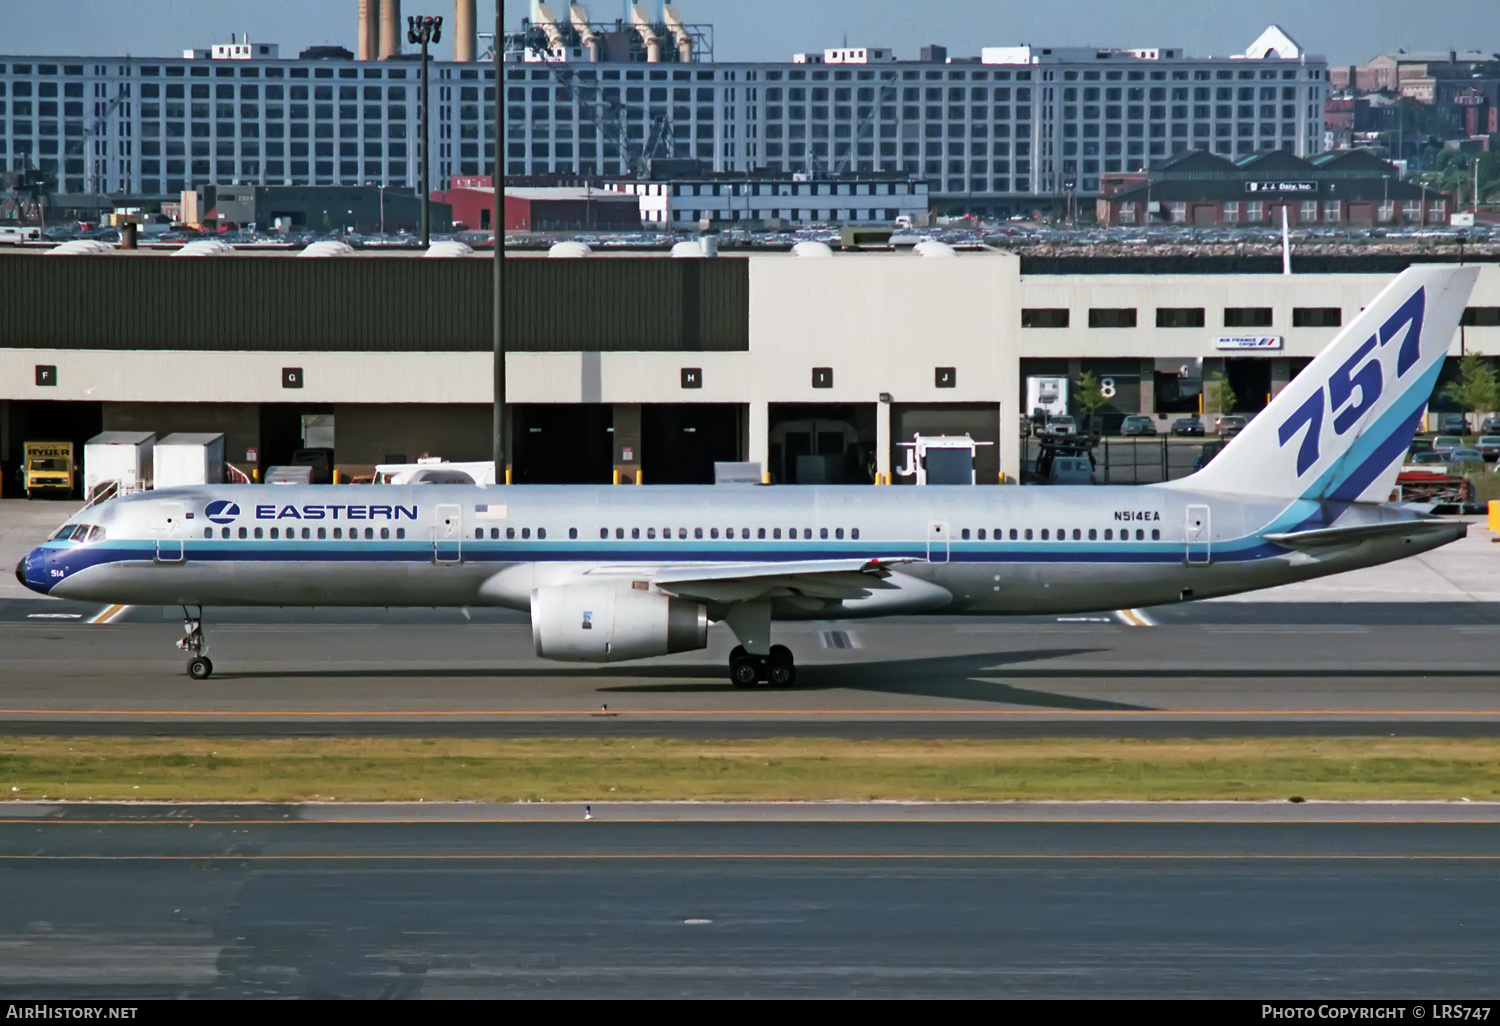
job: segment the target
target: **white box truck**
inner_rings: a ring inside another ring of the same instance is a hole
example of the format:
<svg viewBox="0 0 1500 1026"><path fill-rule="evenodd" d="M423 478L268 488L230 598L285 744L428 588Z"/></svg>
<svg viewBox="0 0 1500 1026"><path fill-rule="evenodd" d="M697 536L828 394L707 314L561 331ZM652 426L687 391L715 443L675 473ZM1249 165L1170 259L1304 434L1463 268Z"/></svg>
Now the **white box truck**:
<svg viewBox="0 0 1500 1026"><path fill-rule="evenodd" d="M173 433L155 444L153 463L153 488L158 489L187 485L222 484L225 480L225 435L218 433Z"/></svg>
<svg viewBox="0 0 1500 1026"><path fill-rule="evenodd" d="M84 446L84 496L91 499L102 490L113 485L118 495L151 488L152 484L153 452L156 436L153 432L106 431L89 440Z"/></svg>

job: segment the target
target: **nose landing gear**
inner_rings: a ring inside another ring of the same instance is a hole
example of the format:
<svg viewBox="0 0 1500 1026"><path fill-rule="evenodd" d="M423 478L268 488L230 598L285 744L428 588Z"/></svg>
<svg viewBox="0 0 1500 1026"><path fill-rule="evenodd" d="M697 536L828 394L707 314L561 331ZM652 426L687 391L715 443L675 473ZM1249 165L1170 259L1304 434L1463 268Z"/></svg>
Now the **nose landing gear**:
<svg viewBox="0 0 1500 1026"><path fill-rule="evenodd" d="M187 606L183 606L184 617L183 624L185 635L176 642L179 650L193 653L187 664L187 674L195 680L207 680L213 672L213 664L206 654L206 641L202 626L202 606L197 607L197 616L190 614Z"/></svg>
<svg viewBox="0 0 1500 1026"><path fill-rule="evenodd" d="M735 646L729 657L730 680L737 687L752 687L759 683L781 688L795 687L796 673L793 653L786 646L773 645L767 655L759 656L748 653L743 646Z"/></svg>

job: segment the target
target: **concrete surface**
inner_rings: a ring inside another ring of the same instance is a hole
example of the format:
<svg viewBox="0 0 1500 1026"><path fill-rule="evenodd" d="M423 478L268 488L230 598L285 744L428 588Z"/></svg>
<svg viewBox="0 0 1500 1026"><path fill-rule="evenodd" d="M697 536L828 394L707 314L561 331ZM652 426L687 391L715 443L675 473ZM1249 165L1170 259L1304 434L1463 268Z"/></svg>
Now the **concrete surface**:
<svg viewBox="0 0 1500 1026"><path fill-rule="evenodd" d="M1419 998L1481 996L1494 991L1494 952L1500 948L1500 825L991 823L377 823L132 821L97 807L73 822L0 822L0 997L63 999L242 996L391 997L1058 997Z"/></svg>

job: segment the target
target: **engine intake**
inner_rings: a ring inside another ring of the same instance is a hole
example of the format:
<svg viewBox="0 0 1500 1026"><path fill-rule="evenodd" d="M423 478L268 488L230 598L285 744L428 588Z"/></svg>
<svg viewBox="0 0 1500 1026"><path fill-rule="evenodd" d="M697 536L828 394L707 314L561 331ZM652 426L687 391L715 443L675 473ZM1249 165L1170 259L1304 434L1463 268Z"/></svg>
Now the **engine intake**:
<svg viewBox="0 0 1500 1026"><path fill-rule="evenodd" d="M613 662L701 649L707 647L708 616L704 605L651 592L607 585L562 585L533 590L531 608L535 653L540 657L556 661Z"/></svg>

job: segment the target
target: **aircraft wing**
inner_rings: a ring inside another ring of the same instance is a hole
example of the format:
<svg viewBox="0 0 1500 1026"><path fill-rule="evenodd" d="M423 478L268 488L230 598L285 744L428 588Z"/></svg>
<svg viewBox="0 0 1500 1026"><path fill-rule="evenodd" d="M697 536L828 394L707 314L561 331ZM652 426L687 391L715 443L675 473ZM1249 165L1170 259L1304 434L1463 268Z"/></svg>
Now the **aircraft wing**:
<svg viewBox="0 0 1500 1026"><path fill-rule="evenodd" d="M1263 535L1265 540L1289 549L1306 551L1355 544L1365 541L1406 537L1429 537L1448 533L1454 540L1466 533L1467 525L1461 522L1432 519L1386 522L1382 523L1323 528L1296 532Z"/></svg>
<svg viewBox="0 0 1500 1026"><path fill-rule="evenodd" d="M815 560L772 563L734 563L681 566L660 571L650 579L658 589L672 596L714 603L751 602L796 595L832 600L861 598L874 591L892 586L884 583L894 565L915 562L909 558Z"/></svg>

